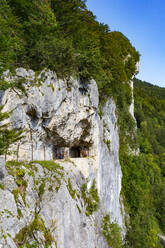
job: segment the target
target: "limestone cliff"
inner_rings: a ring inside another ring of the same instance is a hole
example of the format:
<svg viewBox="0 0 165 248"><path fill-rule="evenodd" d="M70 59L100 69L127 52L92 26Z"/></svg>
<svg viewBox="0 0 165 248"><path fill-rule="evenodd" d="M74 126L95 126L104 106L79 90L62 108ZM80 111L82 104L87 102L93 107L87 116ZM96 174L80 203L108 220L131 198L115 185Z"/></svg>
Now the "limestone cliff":
<svg viewBox="0 0 165 248"><path fill-rule="evenodd" d="M10 120L12 128L25 130L25 137L11 148L13 153L6 156L7 161L5 175L0 178L0 247L31 247L86 248L109 248L108 244L103 234L103 217L108 214L113 222L117 222L125 234L124 211L120 197L122 174L119 161L119 140L117 124L117 118L115 112L115 105L112 99L108 99L103 109L103 115L101 119L98 113L98 91L96 83L92 80L86 84L74 79L67 81L57 79L56 74L50 71L42 71L37 77L33 71L20 68L16 72L15 78L6 75L6 81L21 78L25 79L26 96L20 90L1 92L1 102L4 106L4 111L12 111ZM58 151L64 152L60 160L57 155Z"/></svg>

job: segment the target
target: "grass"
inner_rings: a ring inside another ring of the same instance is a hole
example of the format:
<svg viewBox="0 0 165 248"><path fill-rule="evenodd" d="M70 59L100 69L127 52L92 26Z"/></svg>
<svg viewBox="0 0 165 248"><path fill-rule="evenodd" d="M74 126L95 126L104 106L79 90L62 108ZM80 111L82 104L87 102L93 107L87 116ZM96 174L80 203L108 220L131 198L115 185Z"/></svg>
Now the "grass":
<svg viewBox="0 0 165 248"><path fill-rule="evenodd" d="M63 170L64 168L65 167L58 165L60 164L53 162L55 161L31 161L30 164L39 164L44 168L45 168L50 171Z"/></svg>

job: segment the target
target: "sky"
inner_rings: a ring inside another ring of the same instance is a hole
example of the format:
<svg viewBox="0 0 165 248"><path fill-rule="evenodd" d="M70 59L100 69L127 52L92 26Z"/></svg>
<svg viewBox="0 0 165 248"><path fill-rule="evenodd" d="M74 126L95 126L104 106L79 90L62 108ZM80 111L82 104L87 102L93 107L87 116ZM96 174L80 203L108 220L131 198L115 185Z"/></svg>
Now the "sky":
<svg viewBox="0 0 165 248"><path fill-rule="evenodd" d="M123 33L130 41L133 46L139 51L140 55L140 71L137 77L142 80L165 88L165 0L87 0L88 9L92 11L96 16L98 21L109 25L111 31L117 30Z"/></svg>

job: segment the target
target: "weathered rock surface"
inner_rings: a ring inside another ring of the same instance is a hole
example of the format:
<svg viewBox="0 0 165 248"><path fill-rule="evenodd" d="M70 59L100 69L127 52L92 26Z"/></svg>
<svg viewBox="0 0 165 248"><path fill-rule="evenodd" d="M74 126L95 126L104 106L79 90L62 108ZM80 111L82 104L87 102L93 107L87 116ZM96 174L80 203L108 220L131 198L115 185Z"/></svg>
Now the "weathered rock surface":
<svg viewBox="0 0 165 248"><path fill-rule="evenodd" d="M5 168L5 160L4 156L0 156L0 181L2 181L4 179L6 171Z"/></svg>
<svg viewBox="0 0 165 248"><path fill-rule="evenodd" d="M129 111L133 119L135 120L134 111L134 102L133 89L134 85L133 87L133 81L130 81L130 86L132 90L132 101L129 108Z"/></svg>
<svg viewBox="0 0 165 248"><path fill-rule="evenodd" d="M19 246L17 234L26 226L30 227L37 215L43 226L41 230L34 230L32 236L28 236L26 242L39 242L39 247L45 247L45 236L46 230L51 233L53 238L52 247L65 248L107 248L108 246L102 232L101 228L102 216L108 214L110 215L112 221L117 222L121 227L124 235L125 232L124 219L120 202L120 195L122 174L119 161L119 140L115 110L115 105L111 98L108 100L103 110L104 115L101 119L98 113L98 90L96 84L92 79L90 83L84 85L80 81L72 79L68 82L57 79L56 74L50 71L44 71L37 77L33 71L20 68L17 71L17 77L25 79L27 95L24 95L20 92L14 92L8 89L5 93L1 92L1 103L5 104L4 111L13 111L10 119L12 127L19 129L23 128L26 129L25 137L18 143L11 148L17 152L8 158L10 160L26 161L35 160L52 160L54 157L54 148L59 147L87 147L89 150L89 158L76 158L69 160L58 160L59 164L64 167L63 171L64 175L60 184L58 178L60 174L48 170L38 165L32 166L32 168L22 165L25 172L21 177L25 185L21 185L18 167L13 175L9 166L8 173L4 179L4 190L0 189L0 207L0 245L3 247L9 247L14 248ZM100 200L100 206L98 210L93 212L90 216L86 215L86 205L81 192L81 186L86 183L88 192L96 179L97 188ZM74 193L69 188L68 178L71 182ZM13 79L6 76L8 81ZM44 192L40 193L43 186Z"/></svg>
<svg viewBox="0 0 165 248"><path fill-rule="evenodd" d="M89 84L83 85L78 80L71 79L69 83L57 79L55 73L43 71L36 79L36 84L34 79L28 80L34 74L24 69L17 69L17 74L25 78L26 84L27 96L18 94L15 92L9 90L2 96L1 101L3 105L5 103L4 111L13 111L10 121L11 121L12 127L18 129L23 128L27 130L25 138L20 143L15 146L16 154L15 159L24 160L34 160L39 159L44 160L49 160L53 158L53 147L81 145L81 146L88 145L92 151L93 140L92 139L95 122L93 120L95 117L98 104L98 92L96 84L93 80ZM93 151L90 152L94 155Z"/></svg>
<svg viewBox="0 0 165 248"><path fill-rule="evenodd" d="M45 232L51 233L51 237L52 241L50 247L86 247L95 248L96 246L106 248L108 246L101 232L102 210L100 209L88 217L86 214L86 205L82 196L81 189L82 185L92 183L93 179L89 180L84 177L76 164L77 160L72 159L71 161L60 161L60 165L64 167L58 170L54 169L50 171L36 164L31 168L24 166L20 168L20 165L16 167L15 176L7 175L4 185L4 189L0 189L0 199L3 200L0 206L0 225L1 229L0 236L0 243L1 247L16 247L20 245L36 242L39 245L36 247L46 247ZM82 158L90 176L92 169L95 174L96 173L95 160L90 158ZM20 169L25 171L24 179L27 183L26 189L20 188L23 186L18 186L18 173ZM31 225L36 217L37 216L42 224L41 229L36 225L36 230L32 230ZM12 162L8 169L9 173L14 173ZM68 187L68 178L71 183L71 188ZM24 233L24 227L28 227L26 232ZM23 232L24 236L23 240L20 238ZM76 193L74 195L71 189ZM18 196L15 195L18 190ZM35 174L31 173L35 170ZM41 185L44 185L43 189Z"/></svg>

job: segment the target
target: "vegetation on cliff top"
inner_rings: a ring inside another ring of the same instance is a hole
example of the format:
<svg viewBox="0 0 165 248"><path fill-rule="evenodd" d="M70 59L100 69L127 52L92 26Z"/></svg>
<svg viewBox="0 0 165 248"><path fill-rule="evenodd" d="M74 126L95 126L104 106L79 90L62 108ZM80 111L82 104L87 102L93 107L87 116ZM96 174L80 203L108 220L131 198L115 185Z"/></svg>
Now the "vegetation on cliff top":
<svg viewBox="0 0 165 248"><path fill-rule="evenodd" d="M115 31L111 32L108 25L98 22L92 12L87 9L86 0L40 0L2 0L0 3L0 42L0 89L14 88L15 87L24 90L22 86L22 79L16 82L8 83L4 81L2 75L5 70L9 69L14 75L16 67L21 67L30 68L36 71L39 71L45 68L55 71L60 78L65 78L69 84L70 75L80 78L82 83L94 78L98 85L100 93L100 102L104 103L108 96L113 96L120 107L122 113L124 110L123 118L128 119L128 111L124 111L125 107L125 99L127 103L131 99L129 86L122 82L128 82L136 72L136 64L139 59L139 54L123 34Z"/></svg>
<svg viewBox="0 0 165 248"><path fill-rule="evenodd" d="M102 96L103 95L112 94L112 85L116 90L121 83L129 81L136 72L136 63L139 59L139 54L132 46L127 38L121 32L111 32L107 25L98 22L92 12L88 10L84 0L73 0L69 1L65 0L28 0L3 0L0 4L0 27L1 33L0 40L1 44L0 49L1 73L8 68L12 70L17 67L29 67L37 71L46 68L56 71L58 76L64 78L69 78L71 75L79 77L82 81L94 78L98 84Z"/></svg>

